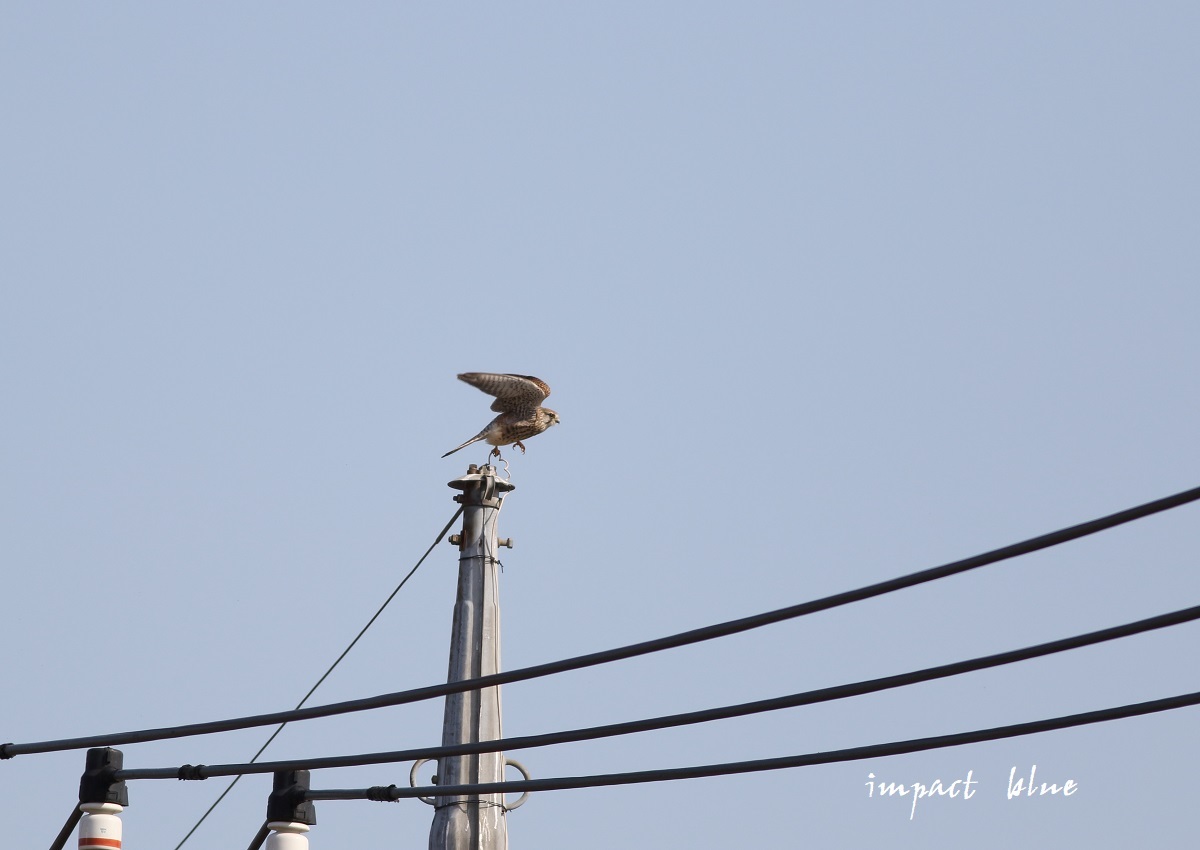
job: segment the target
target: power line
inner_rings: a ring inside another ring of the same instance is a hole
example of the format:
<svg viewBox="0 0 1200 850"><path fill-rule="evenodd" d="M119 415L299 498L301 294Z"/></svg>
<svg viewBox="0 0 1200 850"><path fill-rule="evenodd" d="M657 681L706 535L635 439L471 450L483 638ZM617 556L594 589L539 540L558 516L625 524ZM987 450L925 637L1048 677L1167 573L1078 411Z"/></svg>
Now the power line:
<svg viewBox="0 0 1200 850"><path fill-rule="evenodd" d="M270 828L268 823L264 822L248 846L248 850L259 850L270 834Z"/></svg>
<svg viewBox="0 0 1200 850"><path fill-rule="evenodd" d="M310 790L305 797L310 800L341 800L364 799L387 801L418 797L442 797L575 789L723 776L886 757L1034 734L1138 716L1200 704L1200 691L1173 697L1030 722L980 730L830 751L774 758L636 772L445 786L401 787L393 785L359 789Z"/></svg>
<svg viewBox="0 0 1200 850"><path fill-rule="evenodd" d="M728 636L890 593L1058 545L1199 500L1200 486L1129 509L954 562L803 603L631 645L481 677L325 705L203 723L22 744L0 744L0 759L26 754L103 746L110 746L213 733L337 715L404 704L581 669Z"/></svg>
<svg viewBox="0 0 1200 850"><path fill-rule="evenodd" d="M245 764L193 765L166 768L122 769L113 774L117 780L168 779L200 780L214 777L382 764L532 748L584 741L709 722L848 698L996 667L1127 637L1200 619L1200 605L1088 633L1005 652L923 669L917 671L802 692L774 698L672 715L551 733L454 745L365 754Z"/></svg>
<svg viewBox="0 0 1200 850"><path fill-rule="evenodd" d="M300 709L353 648L383 612L393 599L424 562L429 555L440 542L464 510L460 507L441 531L426 551L342 652L298 703L295 708ZM242 776L237 774L174 848L178 850L184 845L232 790ZM249 761L255 764L262 754L282 731L288 722L283 720Z"/></svg>
<svg viewBox="0 0 1200 850"><path fill-rule="evenodd" d="M72 835L76 826L81 819L84 813L77 805L72 811L62 828L50 846L50 850L63 850L66 846Z"/></svg>

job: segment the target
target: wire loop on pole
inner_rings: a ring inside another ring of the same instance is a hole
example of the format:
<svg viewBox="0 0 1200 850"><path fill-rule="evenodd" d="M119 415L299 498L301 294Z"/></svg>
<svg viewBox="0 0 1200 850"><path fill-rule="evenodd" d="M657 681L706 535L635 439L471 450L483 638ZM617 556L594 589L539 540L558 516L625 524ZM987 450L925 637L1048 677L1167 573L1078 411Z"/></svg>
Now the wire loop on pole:
<svg viewBox="0 0 1200 850"><path fill-rule="evenodd" d="M506 758L505 761L506 766L511 766L516 768L522 775L525 780L531 780L532 776L524 765L514 759ZM505 803L504 808L506 812L512 811L518 808L526 802L530 795L530 791L526 791L511 805Z"/></svg>
<svg viewBox="0 0 1200 850"><path fill-rule="evenodd" d="M420 767L426 763L434 759L423 758L417 760L413 765L410 771L410 787L418 787L417 780L417 773ZM416 798L428 805L437 807L436 800L432 797L422 797ZM433 777L433 783L436 783L437 777Z"/></svg>

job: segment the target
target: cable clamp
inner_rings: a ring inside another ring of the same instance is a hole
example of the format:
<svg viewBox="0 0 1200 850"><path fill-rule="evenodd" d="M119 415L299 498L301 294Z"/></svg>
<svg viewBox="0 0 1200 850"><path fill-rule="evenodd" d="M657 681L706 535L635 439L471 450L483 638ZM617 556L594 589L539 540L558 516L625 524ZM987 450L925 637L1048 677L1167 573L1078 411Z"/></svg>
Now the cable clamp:
<svg viewBox="0 0 1200 850"><path fill-rule="evenodd" d="M194 765L184 764L178 770L177 775L177 779L182 780L204 780L208 778L204 772L206 766L202 764L198 765Z"/></svg>
<svg viewBox="0 0 1200 850"><path fill-rule="evenodd" d="M374 786L367 789L366 796L368 800L380 802L395 802L396 798L392 795L397 786L393 784L388 786Z"/></svg>

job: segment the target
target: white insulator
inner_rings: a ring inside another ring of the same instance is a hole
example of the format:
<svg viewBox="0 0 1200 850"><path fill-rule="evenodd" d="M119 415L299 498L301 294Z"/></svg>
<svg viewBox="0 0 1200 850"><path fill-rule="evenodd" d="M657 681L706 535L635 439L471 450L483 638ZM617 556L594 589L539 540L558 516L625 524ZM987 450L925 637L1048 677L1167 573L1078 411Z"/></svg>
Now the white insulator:
<svg viewBox="0 0 1200 850"><path fill-rule="evenodd" d="M308 850L309 844L306 834L310 829L309 825L297 822L270 822L267 827L273 831L268 837L265 844L266 850Z"/></svg>
<svg viewBox="0 0 1200 850"><path fill-rule="evenodd" d="M79 822L79 850L119 850L122 846L122 821L117 815L124 809L121 805L114 803L84 803L79 806L85 813Z"/></svg>

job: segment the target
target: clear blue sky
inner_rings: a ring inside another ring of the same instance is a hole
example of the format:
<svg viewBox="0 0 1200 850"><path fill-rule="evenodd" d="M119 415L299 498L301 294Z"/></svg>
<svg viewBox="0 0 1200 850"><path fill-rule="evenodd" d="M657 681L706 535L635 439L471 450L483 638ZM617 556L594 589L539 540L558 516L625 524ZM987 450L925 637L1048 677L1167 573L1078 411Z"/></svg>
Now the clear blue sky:
<svg viewBox="0 0 1200 850"><path fill-rule="evenodd" d="M460 370L515 371L545 378L563 422L516 456L500 534L516 539L503 573L504 665L511 668L620 645L821 596L959 558L1197 485L1196 329L1200 323L1200 10L1192 3L217 4L11 3L0 12L0 393L0 544L5 573L0 741L26 741L220 718L292 707L430 543L455 508L446 484L484 451L439 457L488 421L487 398L453 378ZM1194 834L1195 709L986 745L771 774L536 796L508 819L512 848L804 846L1171 846ZM1200 603L1194 507L1034 556L720 642L505 688L505 733L530 734L745 701L998 652ZM807 752L1012 723L1188 692L1200 628L1194 625L994 671L772 716L514 755L540 777L676 766ZM455 550L441 546L317 696L324 703L442 681L455 585ZM9 846L47 846L75 801L82 752L0 762L0 796ZM290 726L268 752L277 759L436 744L442 706L433 703ZM312 847L424 846L432 811L420 803L320 803ZM216 782L133 784L124 826L129 847L173 847L223 786ZM245 761L266 736L262 730L124 748L129 767ZM244 847L261 821L270 779L247 779L187 847ZM867 776L901 782L961 779L970 769L979 785L971 801L908 802L867 798ZM1044 779L1079 783L1071 799L1005 800L1008 771L1034 764ZM345 788L407 782L407 764L319 773L314 784Z"/></svg>

